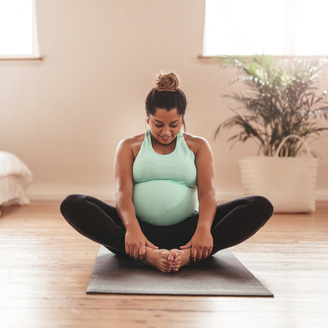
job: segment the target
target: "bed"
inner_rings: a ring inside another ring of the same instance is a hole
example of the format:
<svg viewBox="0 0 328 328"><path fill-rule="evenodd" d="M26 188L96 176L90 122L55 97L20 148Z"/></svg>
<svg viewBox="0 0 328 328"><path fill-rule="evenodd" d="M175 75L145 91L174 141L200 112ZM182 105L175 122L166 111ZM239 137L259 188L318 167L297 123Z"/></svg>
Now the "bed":
<svg viewBox="0 0 328 328"><path fill-rule="evenodd" d="M29 201L25 194L28 187L32 181L33 176L29 169L21 160L11 153L3 151L0 151L0 206L11 205L25 205L29 203Z"/></svg>

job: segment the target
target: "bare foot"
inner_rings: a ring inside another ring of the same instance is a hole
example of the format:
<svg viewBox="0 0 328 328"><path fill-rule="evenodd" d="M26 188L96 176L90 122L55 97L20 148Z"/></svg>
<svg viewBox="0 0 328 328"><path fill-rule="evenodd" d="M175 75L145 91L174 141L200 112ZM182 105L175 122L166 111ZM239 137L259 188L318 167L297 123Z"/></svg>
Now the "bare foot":
<svg viewBox="0 0 328 328"><path fill-rule="evenodd" d="M174 258L173 262L172 271L175 272L176 272L182 267L189 264L190 262L190 249L181 250L177 249L172 249L170 251Z"/></svg>
<svg viewBox="0 0 328 328"><path fill-rule="evenodd" d="M173 258L172 272L177 272L181 266L181 258L180 251L177 249L171 249L170 251L174 259Z"/></svg>
<svg viewBox="0 0 328 328"><path fill-rule="evenodd" d="M170 251L165 249L159 249L159 250L148 247L146 247L146 253L144 262L145 262L155 267L161 271L167 273L171 272L174 258Z"/></svg>

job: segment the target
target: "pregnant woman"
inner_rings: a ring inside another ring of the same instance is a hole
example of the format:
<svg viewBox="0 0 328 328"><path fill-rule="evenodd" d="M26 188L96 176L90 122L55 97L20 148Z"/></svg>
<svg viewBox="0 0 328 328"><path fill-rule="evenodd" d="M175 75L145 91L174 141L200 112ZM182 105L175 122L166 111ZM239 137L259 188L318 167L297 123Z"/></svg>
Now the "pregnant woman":
<svg viewBox="0 0 328 328"><path fill-rule="evenodd" d="M112 206L91 196L77 194L66 196L61 205L61 212L70 225L83 235L96 242L103 245L115 254L125 256L148 263L163 272L175 272L192 262L203 260L222 249L233 246L249 238L264 225L273 213L272 204L263 196L252 196L240 198L217 206L215 197L213 156L208 142L203 138L182 131L187 103L185 94L179 87L178 77L173 72L160 74L155 82L155 86L147 96L145 104L148 129L140 134L123 139L118 145L115 160L116 206Z"/></svg>

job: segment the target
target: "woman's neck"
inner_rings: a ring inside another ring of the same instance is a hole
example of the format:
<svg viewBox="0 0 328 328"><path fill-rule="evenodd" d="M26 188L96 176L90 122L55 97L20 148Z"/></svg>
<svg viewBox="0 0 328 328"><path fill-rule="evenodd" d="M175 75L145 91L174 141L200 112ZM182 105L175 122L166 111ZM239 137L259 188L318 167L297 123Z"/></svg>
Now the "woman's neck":
<svg viewBox="0 0 328 328"><path fill-rule="evenodd" d="M157 153L166 155L171 153L175 150L177 137L170 143L166 145L161 143L150 133L151 140L153 149Z"/></svg>

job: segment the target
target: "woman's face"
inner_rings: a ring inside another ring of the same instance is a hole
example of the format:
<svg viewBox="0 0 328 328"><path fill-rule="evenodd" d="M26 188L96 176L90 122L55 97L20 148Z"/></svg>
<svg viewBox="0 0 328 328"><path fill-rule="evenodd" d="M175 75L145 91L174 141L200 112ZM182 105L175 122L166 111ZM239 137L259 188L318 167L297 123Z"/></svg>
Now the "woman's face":
<svg viewBox="0 0 328 328"><path fill-rule="evenodd" d="M147 119L147 123L149 124L152 136L160 143L166 145L170 144L176 138L180 131L183 124L183 117L178 113L177 109L172 109L169 111L163 108L157 108L154 115L150 115Z"/></svg>

